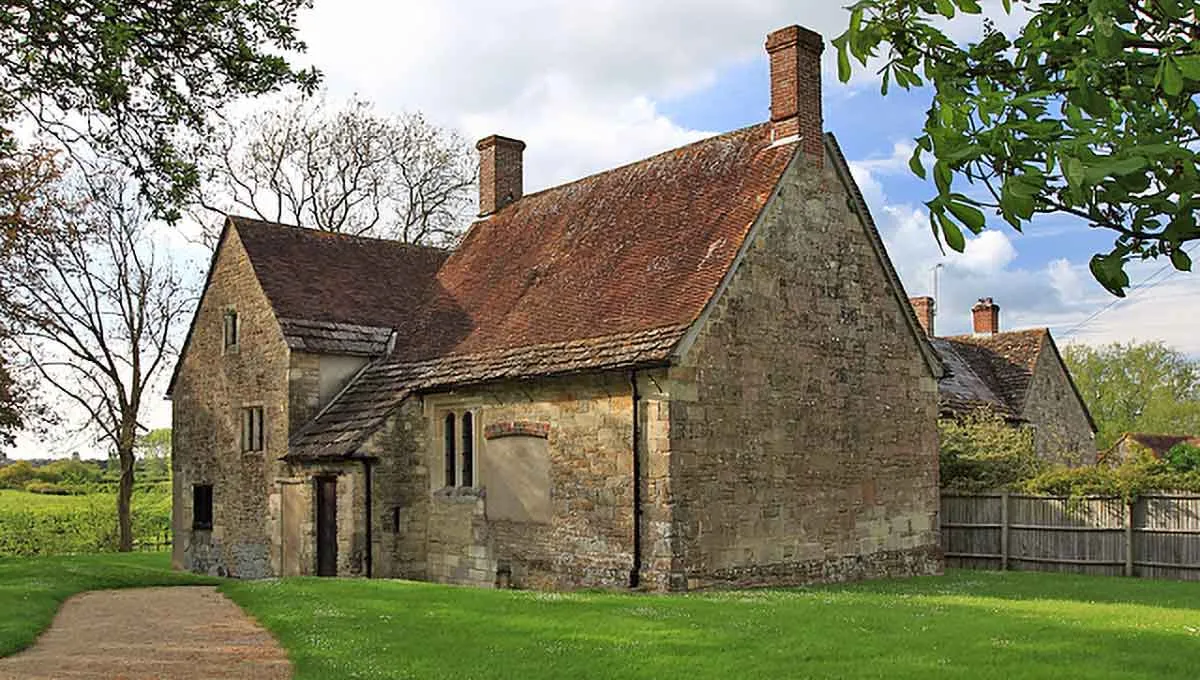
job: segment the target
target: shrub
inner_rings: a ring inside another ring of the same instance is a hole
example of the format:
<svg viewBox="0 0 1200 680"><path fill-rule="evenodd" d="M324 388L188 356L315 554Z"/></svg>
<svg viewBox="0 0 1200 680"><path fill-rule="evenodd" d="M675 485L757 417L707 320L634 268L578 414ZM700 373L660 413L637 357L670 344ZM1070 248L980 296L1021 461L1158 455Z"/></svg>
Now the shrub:
<svg viewBox="0 0 1200 680"><path fill-rule="evenodd" d="M62 485L48 482L38 481L32 481L26 485L24 490L30 493L53 495L74 495L76 492Z"/></svg>
<svg viewBox="0 0 1200 680"><path fill-rule="evenodd" d="M0 488L20 490L24 488L29 482L34 480L35 468L27 461L18 461L0 469Z"/></svg>
<svg viewBox="0 0 1200 680"><path fill-rule="evenodd" d="M1184 442L1180 442L1167 451L1165 458L1168 464L1173 471L1186 473L1191 471L1200 469L1200 447L1195 446Z"/></svg>
<svg viewBox="0 0 1200 680"><path fill-rule="evenodd" d="M1011 427L1003 418L989 411L979 410L959 420L939 420L940 457L939 455L941 485L946 488L968 491L976 491L1012 487L1038 474L1045 467L1035 454L1032 429Z"/></svg>

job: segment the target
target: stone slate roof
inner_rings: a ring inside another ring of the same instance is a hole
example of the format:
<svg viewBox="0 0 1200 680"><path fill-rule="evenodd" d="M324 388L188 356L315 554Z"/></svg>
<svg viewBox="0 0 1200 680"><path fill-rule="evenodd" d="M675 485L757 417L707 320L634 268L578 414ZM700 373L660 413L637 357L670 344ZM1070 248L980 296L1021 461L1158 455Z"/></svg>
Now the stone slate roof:
<svg viewBox="0 0 1200 680"><path fill-rule="evenodd" d="M441 387L536 375L556 375L616 368L629 368L662 364L687 325L595 338L414 362L376 361L365 370L313 420L291 437L287 459L304 459L354 457L361 444L406 397L415 392Z"/></svg>
<svg viewBox="0 0 1200 680"><path fill-rule="evenodd" d="M939 381L939 406L942 413L948 415L964 415L981 408L989 409L1009 420L1019 420L1019 412L1013 410L1009 403L1002 399L983 378L972 369L971 360L967 357L973 357L977 352L974 346L964 346L960 355L960 343L944 338L931 338L930 342L945 366L946 372Z"/></svg>
<svg viewBox="0 0 1200 680"><path fill-rule="evenodd" d="M949 371L939 381L939 406L943 415L964 415L983 406L1010 420L1022 420L1029 390L1038 362L1050 355L1062 365L1062 359L1048 328L1036 328L985 335L966 335L932 339L931 343ZM1069 372L1063 364L1068 380L1094 433L1097 427Z"/></svg>
<svg viewBox="0 0 1200 680"><path fill-rule="evenodd" d="M1049 330L1045 328L1001 332L991 335L967 335L951 337L944 339L954 344L960 357L964 358L974 373L978 376L1017 414L1023 412L1028 391L1044 342L1049 337Z"/></svg>

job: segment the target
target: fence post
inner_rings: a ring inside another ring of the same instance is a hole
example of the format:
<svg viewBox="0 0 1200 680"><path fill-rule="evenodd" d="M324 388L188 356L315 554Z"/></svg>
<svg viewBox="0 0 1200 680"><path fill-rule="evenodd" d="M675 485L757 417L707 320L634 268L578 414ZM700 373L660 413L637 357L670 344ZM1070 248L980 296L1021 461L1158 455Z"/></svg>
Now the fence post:
<svg viewBox="0 0 1200 680"><path fill-rule="evenodd" d="M1003 490L1001 495L1001 570L1008 571L1009 555L1010 550L1009 543L1009 490Z"/></svg>
<svg viewBox="0 0 1200 680"><path fill-rule="evenodd" d="M1126 514L1125 531L1125 556L1124 575L1128 577L1134 576L1134 532L1133 528L1135 513L1135 504L1140 500L1140 496L1136 496L1125 503Z"/></svg>

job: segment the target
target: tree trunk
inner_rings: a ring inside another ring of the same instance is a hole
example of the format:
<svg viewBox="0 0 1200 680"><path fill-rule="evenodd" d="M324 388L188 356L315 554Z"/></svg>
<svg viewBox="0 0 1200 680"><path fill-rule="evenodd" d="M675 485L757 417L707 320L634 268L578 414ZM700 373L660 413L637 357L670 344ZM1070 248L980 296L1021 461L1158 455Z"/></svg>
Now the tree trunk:
<svg viewBox="0 0 1200 680"><path fill-rule="evenodd" d="M127 446L124 441L118 450L120 466L120 476L117 503L119 530L119 552L131 552L133 547L133 536L131 512L131 500L134 478L134 455L132 441Z"/></svg>

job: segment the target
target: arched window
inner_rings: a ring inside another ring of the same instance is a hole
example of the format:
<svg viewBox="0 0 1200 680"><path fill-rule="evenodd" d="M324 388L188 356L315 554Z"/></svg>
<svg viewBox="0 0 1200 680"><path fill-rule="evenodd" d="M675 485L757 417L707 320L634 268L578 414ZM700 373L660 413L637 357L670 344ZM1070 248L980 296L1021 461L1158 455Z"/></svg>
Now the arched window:
<svg viewBox="0 0 1200 680"><path fill-rule="evenodd" d="M461 484L465 487L470 487L474 486L473 468L474 468L474 437L473 414L468 411L462 415L462 477Z"/></svg>
<svg viewBox="0 0 1200 680"><path fill-rule="evenodd" d="M456 448L455 425L455 417L453 413L449 413L445 416L444 423L444 453L445 475L445 486L450 487L456 486Z"/></svg>

